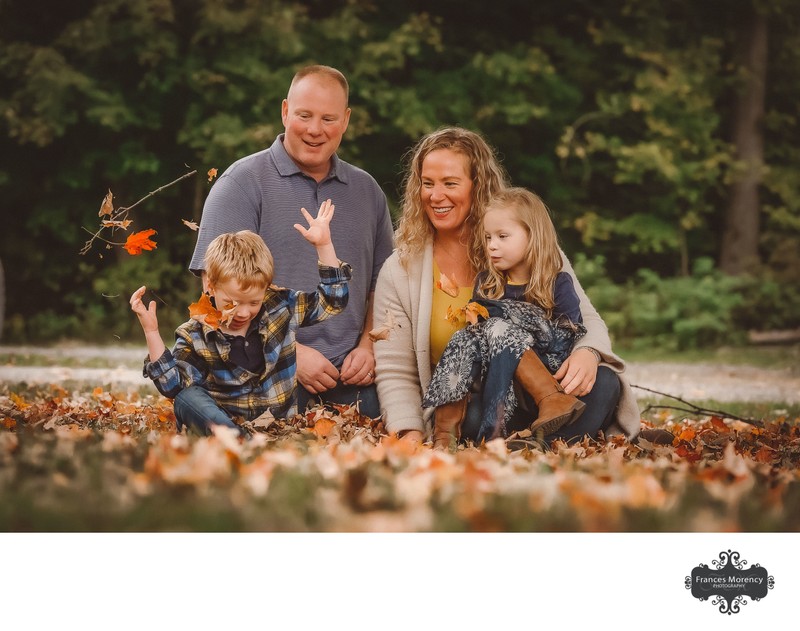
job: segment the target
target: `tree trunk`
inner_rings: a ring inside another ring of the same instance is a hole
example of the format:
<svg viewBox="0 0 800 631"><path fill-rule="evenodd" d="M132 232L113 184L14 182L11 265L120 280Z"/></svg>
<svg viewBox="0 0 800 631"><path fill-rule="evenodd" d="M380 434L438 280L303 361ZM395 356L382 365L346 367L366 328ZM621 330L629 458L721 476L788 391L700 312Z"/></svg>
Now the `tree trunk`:
<svg viewBox="0 0 800 631"><path fill-rule="evenodd" d="M764 115L768 32L767 17L755 11L749 24L744 53L745 83L737 99L733 137L737 160L742 164L742 170L731 187L729 204L726 213L720 256L720 268L728 274L737 275L747 270L750 265L758 262L758 252L760 213L759 187L761 183L764 153L763 144L762 120Z"/></svg>

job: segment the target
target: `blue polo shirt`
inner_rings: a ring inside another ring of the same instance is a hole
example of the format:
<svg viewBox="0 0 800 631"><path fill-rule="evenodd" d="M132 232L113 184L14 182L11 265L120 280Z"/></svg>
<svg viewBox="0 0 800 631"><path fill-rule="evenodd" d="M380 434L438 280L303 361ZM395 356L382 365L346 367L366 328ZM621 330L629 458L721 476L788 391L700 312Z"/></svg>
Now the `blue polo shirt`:
<svg viewBox="0 0 800 631"><path fill-rule="evenodd" d="M374 288L381 266L393 250L393 228L385 195L374 179L363 170L333 156L329 175L319 182L303 173L286 152L281 133L269 148L236 161L215 182L205 202L196 246L189 268L196 274L203 270L203 257L210 242L222 233L250 230L260 235L271 251L275 261L274 284L301 291L312 292L319 281L316 250L294 227L294 223L307 224L299 209L304 206L313 216L324 201L330 198L335 206L335 214L331 224L332 239L338 258L351 264L350 301L344 312L337 317L298 331L297 341L316 349L338 367L357 343L365 320L368 295Z"/></svg>

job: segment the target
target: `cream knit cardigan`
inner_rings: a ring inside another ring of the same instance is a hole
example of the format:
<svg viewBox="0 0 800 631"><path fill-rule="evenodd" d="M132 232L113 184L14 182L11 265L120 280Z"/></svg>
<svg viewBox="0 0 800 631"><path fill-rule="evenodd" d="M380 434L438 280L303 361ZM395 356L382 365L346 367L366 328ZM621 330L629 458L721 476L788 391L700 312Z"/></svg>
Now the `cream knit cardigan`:
<svg viewBox="0 0 800 631"><path fill-rule="evenodd" d="M380 326L390 313L396 324L388 339L374 342L377 390L386 428L390 433L416 429L426 434L430 433L433 409L423 410L421 403L423 394L431 379L430 354L430 324L433 290L433 244L429 241L420 254L409 261L408 269L404 268L396 250L383 264L375 289L374 312L374 326ZM602 362L620 375L622 390L614 421L607 434L623 433L630 439L638 434L640 427L640 412L630 385L624 375L625 363L612 352L607 327L595 309L575 276L573 268L562 252L563 270L571 275L580 301L580 307L587 333L579 341L576 347L592 347L601 354Z"/></svg>

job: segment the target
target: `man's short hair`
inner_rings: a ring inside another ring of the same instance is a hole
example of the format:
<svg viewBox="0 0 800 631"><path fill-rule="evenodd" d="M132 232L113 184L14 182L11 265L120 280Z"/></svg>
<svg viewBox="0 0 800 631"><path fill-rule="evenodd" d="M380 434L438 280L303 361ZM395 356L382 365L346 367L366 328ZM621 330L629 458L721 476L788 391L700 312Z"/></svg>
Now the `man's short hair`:
<svg viewBox="0 0 800 631"><path fill-rule="evenodd" d="M232 280L237 282L242 290L246 291L255 286L261 286L265 289L271 285L274 274L274 258L261 237L252 231L244 230L234 233L226 233L218 236L210 243L204 257L205 271L210 285L228 282Z"/></svg>
<svg viewBox="0 0 800 631"><path fill-rule="evenodd" d="M320 75L336 82L341 86L345 94L346 105L349 101L349 85L347 80L343 73L332 67L324 65L309 65L299 70L294 76L289 88L290 93L293 86L305 77L312 75Z"/></svg>

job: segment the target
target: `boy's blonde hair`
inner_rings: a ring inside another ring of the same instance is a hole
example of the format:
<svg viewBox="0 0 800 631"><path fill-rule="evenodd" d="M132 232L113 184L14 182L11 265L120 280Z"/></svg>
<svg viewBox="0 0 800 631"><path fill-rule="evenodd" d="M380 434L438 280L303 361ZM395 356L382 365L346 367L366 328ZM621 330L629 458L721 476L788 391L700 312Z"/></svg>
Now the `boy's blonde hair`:
<svg viewBox="0 0 800 631"><path fill-rule="evenodd" d="M234 233L221 234L213 240L208 247L204 259L206 276L210 286L235 280L244 292L255 286L263 286L265 290L272 284L274 272L274 259L261 237L251 231L245 230Z"/></svg>
<svg viewBox="0 0 800 631"><path fill-rule="evenodd" d="M544 310L548 318L552 316L552 312L555 305L553 292L555 280L562 267L562 263L557 234L546 205L539 196L521 187L511 187L499 191L489 202L485 211L487 213L493 210L512 210L519 224L526 230L528 237L526 261L530 274L524 293L526 301L536 304ZM507 280L506 275L489 264L487 277L479 288L479 293L487 298L496 299L502 297ZM490 261L485 237L483 245L485 260Z"/></svg>

